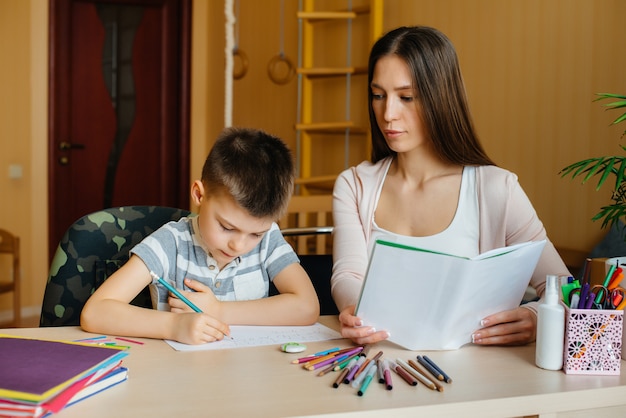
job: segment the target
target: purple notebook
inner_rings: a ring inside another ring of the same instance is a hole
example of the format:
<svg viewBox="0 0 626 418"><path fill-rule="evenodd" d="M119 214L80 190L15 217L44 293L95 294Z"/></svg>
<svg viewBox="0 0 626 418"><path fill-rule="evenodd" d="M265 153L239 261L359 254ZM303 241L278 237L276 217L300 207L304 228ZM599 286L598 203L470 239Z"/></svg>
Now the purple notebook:
<svg viewBox="0 0 626 418"><path fill-rule="evenodd" d="M78 343L32 339L0 335L0 398L5 398L25 400L37 402L44 400L58 393L75 381L113 362L118 362L129 353L117 347L100 346Z"/></svg>

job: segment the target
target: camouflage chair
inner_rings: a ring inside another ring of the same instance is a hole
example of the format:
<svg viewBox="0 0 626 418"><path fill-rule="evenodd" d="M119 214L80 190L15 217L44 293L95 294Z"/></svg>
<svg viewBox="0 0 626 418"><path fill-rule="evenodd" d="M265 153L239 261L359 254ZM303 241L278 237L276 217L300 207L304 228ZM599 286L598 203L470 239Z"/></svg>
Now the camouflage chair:
<svg viewBox="0 0 626 418"><path fill-rule="evenodd" d="M190 214L188 210L154 206L127 206L102 210L82 217L67 230L60 242L52 261L44 294L40 322L40 326L79 326L80 315L83 306L92 293L114 272L128 260L130 250L144 238L169 221L175 221ZM131 302L135 305L151 308L150 296L147 287Z"/></svg>

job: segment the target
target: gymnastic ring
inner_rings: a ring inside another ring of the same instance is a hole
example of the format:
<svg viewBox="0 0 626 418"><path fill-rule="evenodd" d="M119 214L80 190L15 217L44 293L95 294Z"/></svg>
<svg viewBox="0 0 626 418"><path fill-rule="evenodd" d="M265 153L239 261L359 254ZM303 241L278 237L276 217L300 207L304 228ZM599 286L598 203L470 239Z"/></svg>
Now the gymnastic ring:
<svg viewBox="0 0 626 418"><path fill-rule="evenodd" d="M268 75L271 80L275 83L279 85L283 85L287 83L292 79L295 74L295 69L290 59L281 53L275 56L269 61L267 69ZM276 66L283 61L287 66L287 72L284 77L280 78L275 75Z"/></svg>
<svg viewBox="0 0 626 418"><path fill-rule="evenodd" d="M233 51L233 58L239 57L241 63L241 67L240 71L235 71L235 69L233 66L233 79L238 80L242 78L246 75L248 68L248 59L247 55L243 51L236 47Z"/></svg>

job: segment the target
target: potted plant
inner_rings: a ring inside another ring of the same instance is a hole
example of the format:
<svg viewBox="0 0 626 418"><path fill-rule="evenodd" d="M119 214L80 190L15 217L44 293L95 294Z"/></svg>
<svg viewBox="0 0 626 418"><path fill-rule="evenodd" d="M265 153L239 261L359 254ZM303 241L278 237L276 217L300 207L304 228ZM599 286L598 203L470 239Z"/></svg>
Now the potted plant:
<svg viewBox="0 0 626 418"><path fill-rule="evenodd" d="M560 172L561 177L571 176L572 179L578 177L583 176L582 184L595 176L600 176L596 188L598 191L610 176L615 176L615 181L611 199L613 203L602 207L598 213L592 218L593 221L602 220L602 228L611 227L626 215L626 156L605 156L582 160L563 168ZM609 110L626 108L626 96L622 95L607 93L597 93L598 98L593 101L610 99L613 102L602 104ZM612 126L626 120L626 111L612 122ZM620 146L626 152L626 146L620 145ZM626 130L622 134L622 138L626 134Z"/></svg>

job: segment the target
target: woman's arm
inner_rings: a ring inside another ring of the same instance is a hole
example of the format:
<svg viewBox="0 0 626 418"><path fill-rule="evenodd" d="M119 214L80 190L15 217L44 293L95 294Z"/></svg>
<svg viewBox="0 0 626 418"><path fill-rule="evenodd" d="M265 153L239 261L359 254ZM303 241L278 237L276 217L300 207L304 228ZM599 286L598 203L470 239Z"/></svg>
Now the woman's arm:
<svg viewBox="0 0 626 418"><path fill-rule="evenodd" d="M340 312L350 305L355 305L358 299L364 278L368 262L367 246L365 228L370 228L370 225L363 225L360 214L364 208L360 208L357 196L357 185L356 176L353 170L348 170L341 174L335 183L333 195L333 272L331 280L331 289L333 298Z"/></svg>
<svg viewBox="0 0 626 418"><path fill-rule="evenodd" d="M331 287L333 298L340 312L339 318L342 336L349 339L358 344L374 343L388 338L389 334L384 330L377 330L372 327L361 326L361 319L355 316L355 306L358 300L368 264L367 233L366 228L372 228L369 224L364 225L362 219L367 218L368 208L364 207L363 199L359 199L358 187L363 185L363 179L357 179L355 170L351 169L341 174L335 184L333 196L333 218L334 222L333 237L333 272L331 282Z"/></svg>
<svg viewBox="0 0 626 418"><path fill-rule="evenodd" d="M505 172L505 186L492 184L487 187L483 179L481 186L481 252L501 246L548 239L534 272L530 280L530 284L540 297L544 294L546 274L566 275L570 274L562 260L547 236L545 229L529 199L513 173ZM484 345L519 345L534 341L536 333L536 302L531 302L515 309L491 315L483 319L483 327L475 332L472 336L474 343ZM489 181L498 181L498 176L482 176ZM488 168L492 170L501 170L496 168ZM501 219L498 223L495 219Z"/></svg>

